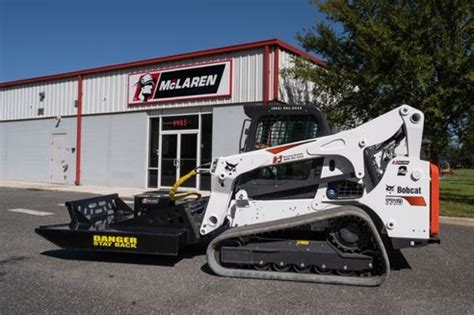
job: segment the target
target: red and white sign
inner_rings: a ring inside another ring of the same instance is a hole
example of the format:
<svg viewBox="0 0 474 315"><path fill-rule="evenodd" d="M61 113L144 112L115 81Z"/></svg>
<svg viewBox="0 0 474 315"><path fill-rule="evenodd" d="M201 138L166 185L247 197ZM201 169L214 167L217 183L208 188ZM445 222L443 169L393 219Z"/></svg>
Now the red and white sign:
<svg viewBox="0 0 474 315"><path fill-rule="evenodd" d="M221 62L209 63L201 65L156 71L132 74L129 75L128 105L141 105L150 103L171 102L181 100L210 98L231 96L231 87L232 63L230 60Z"/></svg>

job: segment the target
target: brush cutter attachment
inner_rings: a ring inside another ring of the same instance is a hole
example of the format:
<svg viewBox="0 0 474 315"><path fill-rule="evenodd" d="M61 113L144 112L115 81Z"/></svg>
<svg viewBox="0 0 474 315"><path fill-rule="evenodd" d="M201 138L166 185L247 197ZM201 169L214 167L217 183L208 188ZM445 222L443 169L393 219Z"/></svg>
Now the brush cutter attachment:
<svg viewBox="0 0 474 315"><path fill-rule="evenodd" d="M176 205L167 195L152 193L135 196L135 205L133 210L116 194L66 202L71 220L70 224L61 224L42 226L34 230L40 235L62 248L84 250L125 252L167 255L177 255L180 248L196 243L200 241L199 227L209 198L194 199Z"/></svg>

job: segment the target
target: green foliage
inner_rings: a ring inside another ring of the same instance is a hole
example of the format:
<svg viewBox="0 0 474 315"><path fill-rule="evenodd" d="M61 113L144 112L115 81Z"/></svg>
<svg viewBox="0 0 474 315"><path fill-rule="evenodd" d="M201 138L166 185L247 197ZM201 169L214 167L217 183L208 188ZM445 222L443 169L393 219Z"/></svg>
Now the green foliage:
<svg viewBox="0 0 474 315"><path fill-rule="evenodd" d="M460 160L464 160L466 164L470 166L470 167L474 166L474 125L471 123L467 129L467 131L461 141L462 141L462 147L460 151L460 155L462 156Z"/></svg>
<svg viewBox="0 0 474 315"><path fill-rule="evenodd" d="M454 170L454 174L446 175L441 178L440 183L440 209L441 215L461 217L474 217L474 169L460 169L458 170Z"/></svg>
<svg viewBox="0 0 474 315"><path fill-rule="evenodd" d="M306 62L299 60L292 71L293 76L312 80L316 83L317 105L325 110L331 120L339 124L350 126L377 116L403 103L416 107L425 113L425 134L432 144L432 151L436 152L448 143L450 137L464 138L468 128L471 124L474 74L472 55L474 24L472 17L474 1L468 0L408 1L372 0L330 0L314 2L315 6L328 17L326 21L317 21L316 26L296 36L306 50L321 55L328 63L328 68L308 67ZM341 26L341 30L332 26Z"/></svg>

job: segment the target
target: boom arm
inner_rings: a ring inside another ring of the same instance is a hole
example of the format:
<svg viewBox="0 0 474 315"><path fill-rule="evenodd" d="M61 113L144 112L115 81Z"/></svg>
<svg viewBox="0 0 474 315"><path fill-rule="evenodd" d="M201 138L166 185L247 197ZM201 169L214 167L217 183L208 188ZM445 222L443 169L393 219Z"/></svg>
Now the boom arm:
<svg viewBox="0 0 474 315"><path fill-rule="evenodd" d="M211 165L212 183L212 192L201 227L200 233L204 235L209 233L222 226L231 209L231 203L235 182L238 176L253 170L278 163L301 161L323 156L340 156L349 161L356 178L363 182L365 176L364 149L379 144L389 139L403 127L406 138L407 149L406 156L418 159L420 155L424 117L423 113L407 105L403 105L356 128L332 135L259 150L215 159Z"/></svg>

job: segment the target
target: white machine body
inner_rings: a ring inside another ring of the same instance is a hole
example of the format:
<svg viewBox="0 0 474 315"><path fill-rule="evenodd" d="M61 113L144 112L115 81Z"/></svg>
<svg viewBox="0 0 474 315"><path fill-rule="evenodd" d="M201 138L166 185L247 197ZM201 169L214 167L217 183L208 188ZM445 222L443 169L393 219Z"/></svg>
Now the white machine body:
<svg viewBox="0 0 474 315"><path fill-rule="evenodd" d="M403 105L391 111L353 129L326 136L215 159L211 166L212 182L212 191L200 230L202 235L212 232L228 221L231 227L254 224L283 219L329 209L343 205L356 205L375 213L382 222L389 237L417 239L428 239L430 235L430 163L420 159L424 116L422 112L407 105ZM237 178L243 174L260 168L285 163L290 163L323 157L324 161L321 172L321 181L313 198L301 199L254 200L249 198L245 190L234 191ZM352 175L353 179L364 186L363 195L358 199L336 200L328 198L327 183L323 179L341 175ZM390 149L379 152L372 159L377 165L379 180L375 183L371 180L367 170L367 163L364 159L364 150L389 140L402 129L404 134L403 140ZM334 163L331 168L330 159Z"/></svg>

